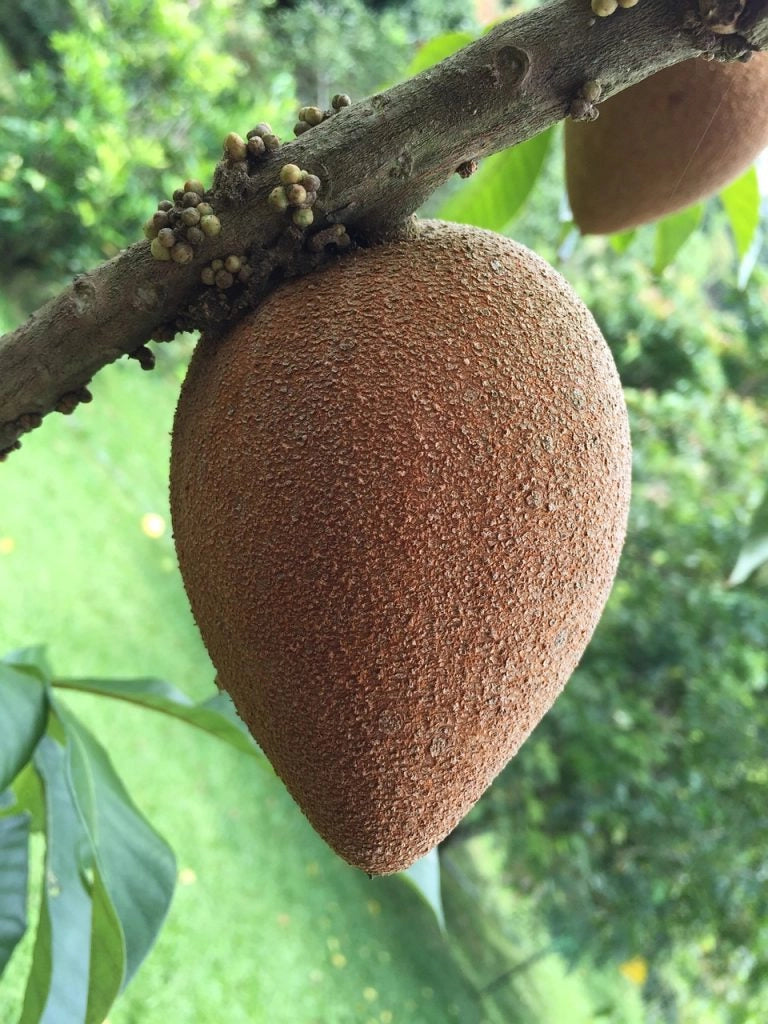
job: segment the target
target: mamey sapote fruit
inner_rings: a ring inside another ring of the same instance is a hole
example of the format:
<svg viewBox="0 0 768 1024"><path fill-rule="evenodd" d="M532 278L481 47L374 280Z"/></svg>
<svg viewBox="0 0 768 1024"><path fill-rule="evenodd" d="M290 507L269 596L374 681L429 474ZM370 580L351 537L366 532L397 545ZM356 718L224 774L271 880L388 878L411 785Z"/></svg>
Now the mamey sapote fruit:
<svg viewBox="0 0 768 1024"><path fill-rule="evenodd" d="M417 238L355 253L312 275L283 284L223 340L203 338L194 354L175 415L171 465L171 501L177 553L192 608L222 685L284 782L316 829L343 858L372 874L406 868L448 834L520 746L564 686L593 631L611 586L623 540L629 495L630 447L623 395L609 350L590 314L563 279L539 257L506 238L480 229L440 223L425 225Z"/></svg>
<svg viewBox="0 0 768 1024"><path fill-rule="evenodd" d="M565 131L566 178L569 198L575 222L583 233L608 233L625 230L655 220L717 192L747 168L768 144L768 53L758 53L747 63L723 63L696 58L668 68L600 103L597 121L567 121Z"/></svg>

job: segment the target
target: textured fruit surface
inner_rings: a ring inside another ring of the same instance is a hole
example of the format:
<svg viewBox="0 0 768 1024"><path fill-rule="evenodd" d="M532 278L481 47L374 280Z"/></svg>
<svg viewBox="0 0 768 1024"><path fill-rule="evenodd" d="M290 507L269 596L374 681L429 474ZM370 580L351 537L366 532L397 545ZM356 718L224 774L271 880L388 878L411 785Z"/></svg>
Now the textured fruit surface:
<svg viewBox="0 0 768 1024"><path fill-rule="evenodd" d="M171 463L171 499L177 553L191 605L223 687L313 826L344 859L371 873L396 872L426 853L452 829L515 752L564 686L593 630L611 586L623 539L629 494L630 446L622 392L608 348L590 314L559 275L530 251L499 235L456 225L427 224L418 238L352 254L336 265L282 286L223 340L202 339L194 354L176 413Z"/></svg>
<svg viewBox="0 0 768 1024"><path fill-rule="evenodd" d="M670 67L599 104L599 118L593 122L567 122L565 132L566 178L573 218L583 233L606 233L625 230L661 217L717 192L744 171L768 144L768 53L759 53L747 63L724 63L695 59Z"/></svg>

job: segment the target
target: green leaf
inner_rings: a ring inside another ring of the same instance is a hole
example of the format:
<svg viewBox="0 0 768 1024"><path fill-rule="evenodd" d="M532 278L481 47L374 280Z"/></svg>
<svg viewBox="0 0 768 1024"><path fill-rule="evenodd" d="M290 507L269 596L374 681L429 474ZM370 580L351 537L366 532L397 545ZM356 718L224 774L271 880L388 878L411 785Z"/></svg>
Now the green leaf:
<svg viewBox="0 0 768 1024"><path fill-rule="evenodd" d="M36 746L45 730L48 709L45 685L36 677L0 662L0 791L9 785L31 757Z"/></svg>
<svg viewBox="0 0 768 1024"><path fill-rule="evenodd" d="M751 574L768 561L768 492L766 492L761 503L754 512L747 535L727 582L729 586L737 586L745 582Z"/></svg>
<svg viewBox="0 0 768 1024"><path fill-rule="evenodd" d="M95 867L92 892L92 922L89 970L89 990L85 1024L102 1024L110 1008L119 994L125 978L126 953L124 935L115 907L104 883L102 871Z"/></svg>
<svg viewBox="0 0 768 1024"><path fill-rule="evenodd" d="M701 222L704 208L702 204L695 204L679 212L664 218L657 224L655 242L654 273L659 276L674 259L682 247Z"/></svg>
<svg viewBox="0 0 768 1024"><path fill-rule="evenodd" d="M46 856L41 914L20 1024L101 1024L120 990L125 974L125 946L119 920L104 882L101 868L94 855L93 845L68 779L67 771L71 752L46 736L36 753L35 760L45 785L47 817Z"/></svg>
<svg viewBox="0 0 768 1024"><path fill-rule="evenodd" d="M11 789L7 791L10 801L8 809L4 810L0 806L0 817L26 812L29 817L29 828L32 833L45 831L45 801L41 780L33 761L29 761L15 779Z"/></svg>
<svg viewBox="0 0 768 1024"><path fill-rule="evenodd" d="M65 750L50 737L44 737L36 749L35 763L43 781L46 797L46 853L42 903L32 963L19 1024L84 1024L88 1001L92 906L87 877L89 842L66 779Z"/></svg>
<svg viewBox="0 0 768 1024"><path fill-rule="evenodd" d="M242 721L238 717L227 694L218 694L198 704L193 703L187 695L162 679L146 678L125 680L82 679L58 679L53 682L56 688L76 690L123 700L178 718L215 736L241 751L258 758L266 764L266 760Z"/></svg>
<svg viewBox="0 0 768 1024"><path fill-rule="evenodd" d="M541 171L555 131L550 128L529 140L483 161L478 171L442 205L438 214L441 219L502 231L520 210L530 193Z"/></svg>
<svg viewBox="0 0 768 1024"><path fill-rule="evenodd" d="M7 664L18 669L31 672L39 677L44 683L49 683L52 676L52 671L47 659L45 647L40 645L17 649L8 653L2 660L2 664Z"/></svg>
<svg viewBox="0 0 768 1024"><path fill-rule="evenodd" d="M29 817L26 813L0 819L0 977L3 972L14 949L26 931L27 923L28 854L29 848Z"/></svg>
<svg viewBox="0 0 768 1024"><path fill-rule="evenodd" d="M56 713L63 721L68 737L67 755L69 775L105 886L124 937L125 975L122 987L129 981L155 941L170 906L177 874L173 851L132 802L103 747L71 712L57 704Z"/></svg>
<svg viewBox="0 0 768 1024"><path fill-rule="evenodd" d="M406 79L412 77L450 56L473 41L474 36L467 32L460 31L444 33L424 43L416 53L405 74Z"/></svg>
<svg viewBox="0 0 768 1024"><path fill-rule="evenodd" d="M426 855L401 874L402 878L415 887L422 897L431 908L441 928L445 930L445 919L441 893L441 873L438 849L434 848Z"/></svg>
<svg viewBox="0 0 768 1024"><path fill-rule="evenodd" d="M719 197L727 213L739 257L743 259L749 251L754 241L760 220L760 208L761 202L758 178L756 167L752 166L740 177L721 192Z"/></svg>

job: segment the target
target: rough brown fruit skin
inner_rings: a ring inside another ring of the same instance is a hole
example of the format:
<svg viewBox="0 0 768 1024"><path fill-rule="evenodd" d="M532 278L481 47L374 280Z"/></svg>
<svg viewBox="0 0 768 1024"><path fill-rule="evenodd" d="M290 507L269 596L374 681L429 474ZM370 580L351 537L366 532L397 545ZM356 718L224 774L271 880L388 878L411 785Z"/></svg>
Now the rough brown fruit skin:
<svg viewBox="0 0 768 1024"><path fill-rule="evenodd" d="M173 429L171 502L178 557L194 613L224 688L310 821L340 856L371 874L404 869L449 833L521 744L564 686L592 633L610 588L624 536L630 481L630 443L622 393L609 350L590 314L558 273L531 252L498 234L456 225L429 224L419 238L357 253L333 266L282 286L224 340L202 339L183 387Z"/></svg>
<svg viewBox="0 0 768 1024"><path fill-rule="evenodd" d="M715 193L747 168L768 144L768 53L758 53L747 63L725 63L695 59L670 67L599 104L600 117L594 122L567 122L565 132L566 175L569 198L575 222L583 233L602 234L626 230L659 218Z"/></svg>

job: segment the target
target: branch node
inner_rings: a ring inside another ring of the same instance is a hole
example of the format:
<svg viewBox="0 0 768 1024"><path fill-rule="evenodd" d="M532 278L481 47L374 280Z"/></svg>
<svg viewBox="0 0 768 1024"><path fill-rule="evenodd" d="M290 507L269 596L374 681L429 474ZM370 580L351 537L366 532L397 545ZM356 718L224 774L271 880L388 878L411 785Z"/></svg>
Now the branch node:
<svg viewBox="0 0 768 1024"><path fill-rule="evenodd" d="M493 78L495 86L507 89L520 89L530 74L531 62L529 53L515 46L507 45L501 47L494 55Z"/></svg>
<svg viewBox="0 0 768 1024"><path fill-rule="evenodd" d="M470 159L462 162L456 169L456 173L463 179L469 178L471 176L477 171L479 164L476 159Z"/></svg>

